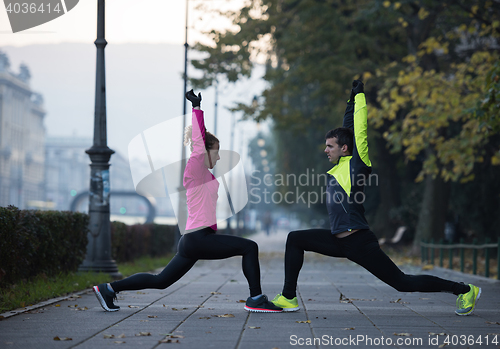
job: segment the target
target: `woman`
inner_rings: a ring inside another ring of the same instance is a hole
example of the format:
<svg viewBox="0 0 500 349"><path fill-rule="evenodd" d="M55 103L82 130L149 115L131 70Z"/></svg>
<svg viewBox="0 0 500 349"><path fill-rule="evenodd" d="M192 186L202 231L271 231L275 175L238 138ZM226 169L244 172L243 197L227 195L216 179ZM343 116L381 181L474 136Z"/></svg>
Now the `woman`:
<svg viewBox="0 0 500 349"><path fill-rule="evenodd" d="M174 283L187 273L199 259L223 259L235 256L242 255L242 266L243 272L249 284L250 294L246 302L244 309L248 311L259 312L281 312L282 308L276 306L268 300L266 295L262 294L260 282L260 268L258 258L258 246L254 241L234 236L216 234L217 229L216 218L216 207L219 183L208 169L213 169L219 158L219 140L205 129L203 112L200 108L201 100L201 92L197 97L191 89L186 94L186 98L193 104L192 125L187 127L185 131L184 144L190 146L192 153L187 163L184 174L183 181L186 191L188 211L188 218L185 232L178 243L178 252L160 274L154 275L146 273L139 273L119 281L92 287L104 311L116 311L120 309L113 302L118 292L128 290L138 290L150 288L159 289L165 289Z"/></svg>

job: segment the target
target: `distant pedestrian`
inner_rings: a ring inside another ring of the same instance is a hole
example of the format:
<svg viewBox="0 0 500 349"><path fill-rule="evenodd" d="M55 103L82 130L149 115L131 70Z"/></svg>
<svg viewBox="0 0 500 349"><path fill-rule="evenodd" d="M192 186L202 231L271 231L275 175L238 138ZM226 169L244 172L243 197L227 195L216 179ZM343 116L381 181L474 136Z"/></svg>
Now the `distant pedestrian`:
<svg viewBox="0 0 500 349"><path fill-rule="evenodd" d="M270 212L269 211L265 211L262 219L262 223L267 236L271 235L270 234L270 231L272 227L272 217Z"/></svg>
<svg viewBox="0 0 500 349"><path fill-rule="evenodd" d="M104 311L116 311L120 309L113 302L118 292L129 290L138 290L150 288L157 289L165 289L177 281L191 269L198 260L223 259L235 256L242 256L242 266L243 272L249 284L250 294L243 309L254 312L281 312L282 308L276 306L268 300L266 295L262 294L260 279L260 269L258 257L258 246L254 241L235 236L217 234L216 211L219 183L208 169L213 169L219 158L219 140L205 129L203 112L200 108L201 100L201 92L197 97L191 89L185 96L192 104L192 125L186 128L184 144L190 146L192 152L184 171L183 182L186 189L188 212L186 231L179 241L177 253L160 274L154 275L147 273L136 274L122 280L92 287Z"/></svg>
<svg viewBox="0 0 500 349"><path fill-rule="evenodd" d="M371 172L371 162L368 155L367 126L367 111L363 83L357 79L354 83L345 113L342 127L330 131L325 135L328 160L335 165L328 173L327 194L326 202L330 220L330 229L313 229L290 232L287 238L285 256L285 280L282 292L273 299L273 303L287 311L295 311L299 309L296 293L298 276L303 264L304 251L312 251L328 256L346 258L360 265L382 281L402 292L449 292L458 296L455 313L459 315L468 315L472 313L481 293L481 289L471 284L467 285L428 275L409 275L402 272L380 248L377 238L369 228L364 212L364 185L368 176Z"/></svg>

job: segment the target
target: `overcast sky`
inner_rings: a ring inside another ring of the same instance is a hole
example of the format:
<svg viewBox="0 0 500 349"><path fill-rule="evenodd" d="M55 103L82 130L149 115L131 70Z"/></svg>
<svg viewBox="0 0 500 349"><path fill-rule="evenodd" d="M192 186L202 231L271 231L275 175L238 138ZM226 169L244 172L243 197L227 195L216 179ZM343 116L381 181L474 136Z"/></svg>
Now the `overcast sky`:
<svg viewBox="0 0 500 349"><path fill-rule="evenodd" d="M106 0L106 38L109 43L162 43L183 44L185 40L186 0ZM76 6L64 15L45 24L20 32L13 34L5 8L0 4L0 46L8 45L19 46L39 44L70 42L86 43L94 41L96 37L97 7L97 0L80 0ZM215 28L219 29L231 27L229 21L222 18L216 18L197 8L200 4L220 10L224 10L241 8L244 0L188 0L188 25L190 29L188 33L188 42L192 43L202 40L201 32Z"/></svg>

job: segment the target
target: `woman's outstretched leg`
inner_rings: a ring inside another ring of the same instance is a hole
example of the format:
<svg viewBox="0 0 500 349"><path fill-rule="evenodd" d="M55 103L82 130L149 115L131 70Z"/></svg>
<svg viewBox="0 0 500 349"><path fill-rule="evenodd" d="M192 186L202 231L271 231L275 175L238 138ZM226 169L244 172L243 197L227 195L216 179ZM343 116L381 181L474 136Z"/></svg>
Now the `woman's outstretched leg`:
<svg viewBox="0 0 500 349"><path fill-rule="evenodd" d="M179 254L176 254L160 274L138 273L122 280L116 281L110 284L113 290L118 293L118 292L130 290L153 289L165 289L177 281L189 271L197 261L194 259L184 257Z"/></svg>
<svg viewBox="0 0 500 349"><path fill-rule="evenodd" d="M115 305L113 301L116 297L117 292L129 290L138 290L150 288L157 289L163 289L168 287L177 281L191 269L198 259L185 256L186 246L185 239L181 238L178 248L178 252L163 270L160 274L155 275L147 273L141 273L135 274L127 278L107 284L102 284L93 287L94 292L104 310L109 311L116 311L120 308Z"/></svg>

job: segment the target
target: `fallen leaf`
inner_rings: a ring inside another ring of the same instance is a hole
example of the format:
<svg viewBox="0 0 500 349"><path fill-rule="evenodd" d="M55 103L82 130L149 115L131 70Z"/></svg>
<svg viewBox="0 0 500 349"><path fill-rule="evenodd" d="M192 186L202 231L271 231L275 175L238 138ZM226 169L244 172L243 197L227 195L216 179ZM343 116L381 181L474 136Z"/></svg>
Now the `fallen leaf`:
<svg viewBox="0 0 500 349"><path fill-rule="evenodd" d="M148 314L148 318L156 318L159 316L149 315Z"/></svg>
<svg viewBox="0 0 500 349"><path fill-rule="evenodd" d="M116 337L119 338L126 338L125 334L123 333L118 336Z"/></svg>
<svg viewBox="0 0 500 349"><path fill-rule="evenodd" d="M486 324L493 324L500 325L500 322L496 322L486 321Z"/></svg>
<svg viewBox="0 0 500 349"><path fill-rule="evenodd" d="M246 303L246 301L241 299L236 302L238 303Z"/></svg>
<svg viewBox="0 0 500 349"><path fill-rule="evenodd" d="M119 344L123 344L127 342L123 341L114 341L114 343Z"/></svg>
<svg viewBox="0 0 500 349"><path fill-rule="evenodd" d="M343 328L343 330L355 330L355 327L351 327L349 328Z"/></svg>
<svg viewBox="0 0 500 349"><path fill-rule="evenodd" d="M60 307L60 304L56 304L55 307Z"/></svg>
<svg viewBox="0 0 500 349"><path fill-rule="evenodd" d="M181 335L177 335L171 334L173 335L169 335L169 338L185 338L185 337Z"/></svg>
<svg viewBox="0 0 500 349"><path fill-rule="evenodd" d="M144 292L138 291L137 294L147 294Z"/></svg>
<svg viewBox="0 0 500 349"><path fill-rule="evenodd" d="M341 292L339 299L340 302L343 303L352 303L352 302L349 298L345 297Z"/></svg>
<svg viewBox="0 0 500 349"><path fill-rule="evenodd" d="M20 305L20 307L24 308L25 306L25 302L21 302Z"/></svg>
<svg viewBox="0 0 500 349"><path fill-rule="evenodd" d="M115 337L115 336L111 334L112 335L106 334L105 334L102 336L106 339L116 338Z"/></svg>
<svg viewBox="0 0 500 349"><path fill-rule="evenodd" d="M181 342L177 339L162 339L164 340L160 340L159 343L179 343Z"/></svg>
<svg viewBox="0 0 500 349"><path fill-rule="evenodd" d="M312 299L308 299L308 301L315 301Z"/></svg>
<svg viewBox="0 0 500 349"><path fill-rule="evenodd" d="M179 311L189 309L185 307L180 309L176 308L172 308L172 310L177 311Z"/></svg>
<svg viewBox="0 0 500 349"><path fill-rule="evenodd" d="M72 338L64 337L59 337L57 336L53 338L53 340L60 341L67 341L72 340Z"/></svg>
<svg viewBox="0 0 500 349"><path fill-rule="evenodd" d="M423 265L422 270L432 270L434 269L434 265L430 264L428 264L424 266Z"/></svg>
<svg viewBox="0 0 500 349"><path fill-rule="evenodd" d="M68 307L78 307L78 305L76 304L74 305L68 305Z"/></svg>
<svg viewBox="0 0 500 349"><path fill-rule="evenodd" d="M211 292L212 295L222 294L220 292Z"/></svg>
<svg viewBox="0 0 500 349"><path fill-rule="evenodd" d="M249 328L254 329L260 329L260 327L253 326L249 326Z"/></svg>
<svg viewBox="0 0 500 349"><path fill-rule="evenodd" d="M433 336L436 335L446 335L446 333L439 333L429 332L429 335Z"/></svg>
<svg viewBox="0 0 500 349"><path fill-rule="evenodd" d="M82 307L84 308L78 307L80 308L72 309L70 310L80 311L84 311L89 309L86 307Z"/></svg>
<svg viewBox="0 0 500 349"><path fill-rule="evenodd" d="M211 317L207 316L203 317L199 317L199 319L211 319Z"/></svg>
<svg viewBox="0 0 500 349"><path fill-rule="evenodd" d="M399 300L394 301L390 301L390 303L394 303L405 304L410 304L407 302L401 301L401 298L397 299Z"/></svg>
<svg viewBox="0 0 500 349"><path fill-rule="evenodd" d="M197 308L204 308L204 305L199 305L197 306L195 307Z"/></svg>
<svg viewBox="0 0 500 349"><path fill-rule="evenodd" d="M447 344L448 343L444 343L442 344L437 348L442 348L446 346Z"/></svg>
<svg viewBox="0 0 500 349"><path fill-rule="evenodd" d="M412 334L408 333L393 333L393 335L400 336L412 336Z"/></svg>
<svg viewBox="0 0 500 349"><path fill-rule="evenodd" d="M213 316L217 317L230 318L236 317L232 314L225 314L221 315L213 315Z"/></svg>
<svg viewBox="0 0 500 349"><path fill-rule="evenodd" d="M137 336L151 336L151 333L149 332L141 332L139 333L134 335Z"/></svg>
<svg viewBox="0 0 500 349"><path fill-rule="evenodd" d="M141 308L138 306L128 305L129 308Z"/></svg>
<svg viewBox="0 0 500 349"><path fill-rule="evenodd" d="M44 309L37 309L35 310L27 311L26 313L32 314L43 313L45 312L41 310L46 310Z"/></svg>
<svg viewBox="0 0 500 349"><path fill-rule="evenodd" d="M311 321L309 320L305 320L307 321L296 321L296 323L311 323Z"/></svg>

